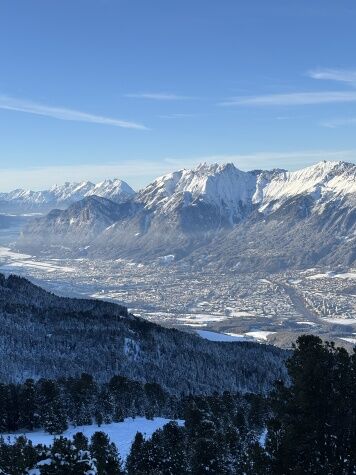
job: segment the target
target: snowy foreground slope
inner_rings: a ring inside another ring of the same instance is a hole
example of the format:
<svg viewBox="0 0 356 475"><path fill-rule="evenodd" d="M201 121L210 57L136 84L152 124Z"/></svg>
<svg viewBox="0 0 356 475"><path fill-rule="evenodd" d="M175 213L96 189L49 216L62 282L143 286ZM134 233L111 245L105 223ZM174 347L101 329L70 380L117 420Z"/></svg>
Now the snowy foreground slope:
<svg viewBox="0 0 356 475"><path fill-rule="evenodd" d="M117 447L122 458L126 459L131 447L131 445L137 432L141 432L146 438L150 438L155 431L171 421L170 419L158 418L151 420L141 417L135 418L126 418L123 422L107 424L103 424L99 427L97 424L74 427L69 427L64 433L60 435L71 440L76 433L81 432L89 439L96 431L101 431L107 434L110 439ZM15 434L1 434L5 440L15 441L16 437L23 435L35 445L40 444L51 445L54 438L60 436L55 436L42 431L37 431L33 432L19 432ZM185 421L177 421L178 425L183 425Z"/></svg>
<svg viewBox="0 0 356 475"><path fill-rule="evenodd" d="M209 266L226 270L237 269L242 272L261 271L272 272L294 267L311 267L316 265L351 266L356 258L356 164L324 161L298 171L290 172L278 169L269 171L258 170L247 172L239 170L232 164L202 164L191 170L180 170L158 178L127 201L120 204L88 197L65 210L53 212L44 217L33 220L25 229L17 244L18 249L36 254L107 259L127 258L143 262L155 260L164 263L187 259L187 263L200 269Z"/></svg>

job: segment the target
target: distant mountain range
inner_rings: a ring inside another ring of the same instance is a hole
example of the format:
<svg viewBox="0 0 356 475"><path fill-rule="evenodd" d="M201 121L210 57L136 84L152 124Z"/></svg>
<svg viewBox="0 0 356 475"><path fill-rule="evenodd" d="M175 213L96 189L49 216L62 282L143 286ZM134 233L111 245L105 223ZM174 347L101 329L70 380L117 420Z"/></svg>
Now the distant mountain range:
<svg viewBox="0 0 356 475"><path fill-rule="evenodd" d="M318 264L351 266L356 260L356 164L324 161L295 172L277 169L269 171L257 170L246 172L240 171L232 164L202 164L191 170L180 170L159 178L138 193L119 203L95 196L89 196L61 211L53 211L45 217L36 219L25 229L18 246L23 250L39 253L82 255L105 258L127 257L137 260L163 259L169 255L169 261L180 260L203 269L207 266L242 271L273 271L294 267L304 267Z"/></svg>
<svg viewBox="0 0 356 475"><path fill-rule="evenodd" d="M19 189L6 193L0 193L0 213L13 212L13 213L34 212L43 212L48 211L54 208L59 208L63 209L73 203L81 200L86 197L94 195L106 198L118 203L125 201L130 198L135 194L134 190L126 183L118 179L113 179L94 184L88 181L79 183L66 183L63 185L56 185L48 190L40 191L35 191Z"/></svg>

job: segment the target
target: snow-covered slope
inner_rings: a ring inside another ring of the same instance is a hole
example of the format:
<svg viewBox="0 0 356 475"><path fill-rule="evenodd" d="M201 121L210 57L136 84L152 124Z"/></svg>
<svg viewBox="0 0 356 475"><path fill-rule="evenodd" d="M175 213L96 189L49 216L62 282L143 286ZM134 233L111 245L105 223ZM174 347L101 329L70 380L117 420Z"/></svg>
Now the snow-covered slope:
<svg viewBox="0 0 356 475"><path fill-rule="evenodd" d="M344 197L351 194L356 194L356 165L339 161L322 161L312 166L293 172L281 171L265 182L256 193L253 199L254 203L259 205L261 211L265 210L269 206L274 203L274 209L280 206L285 201L299 195L309 195L316 200L337 197Z"/></svg>
<svg viewBox="0 0 356 475"><path fill-rule="evenodd" d="M246 268L257 268L256 262L269 259L273 269L299 262L314 264L326 258L330 261L352 263L356 258L355 240L356 232L356 165L351 163L322 161L312 166L293 172L277 169L269 171L257 170L246 172L238 170L233 164L202 164L191 170L184 169L160 177L124 203L110 205L110 220L100 218L101 207L96 204L90 220L80 207L72 208L70 214L63 212L37 221L35 226L26 230L24 234L26 245L32 242L36 246L48 242L47 247L61 239L75 254L78 246L89 246L91 255L104 258L123 257L146 259L174 256L173 261L199 252L197 259L205 265L207 253L210 261L224 260L225 265L234 262L242 267L241 260L251 255L256 263L251 266L246 260ZM100 185L107 195L111 185L106 182ZM96 219L102 225L96 226ZM306 259L298 259L305 254ZM28 251L27 246L20 249Z"/></svg>
<svg viewBox="0 0 356 475"><path fill-rule="evenodd" d="M252 198L256 185L256 176L252 173L247 173L239 170L231 163L222 165L216 164L211 165L204 163L191 170L184 169L158 178L146 188L139 193L137 199L145 205L146 209L155 209L165 213L171 212L180 207L185 207L196 205L200 202L213 206L222 215L227 215L233 223L243 216L243 207L250 207Z"/></svg>
<svg viewBox="0 0 356 475"><path fill-rule="evenodd" d="M35 191L19 189L6 193L0 193L0 211L12 211L16 212L49 210L56 207L63 208L86 197L94 195L109 199L118 203L125 201L130 198L135 194L134 190L126 183L118 179L106 180L96 185L88 181L77 183L71 183L67 182L62 185L56 185L47 190L41 191Z"/></svg>
<svg viewBox="0 0 356 475"><path fill-rule="evenodd" d="M227 213L231 216L237 218L243 218L242 209L249 210L254 206L264 212L272 203L277 207L291 198L302 195L309 195L318 201L323 198L342 197L356 194L356 165L339 161L322 161L314 165L300 170L290 172L279 169L269 171L259 170L248 172L239 171L233 164L200 164L197 168L190 170L184 169L158 178L138 194L137 199L143 203L147 209L158 209L164 212L169 212L180 206L187 206L201 202L212 205L218 209L223 214Z"/></svg>

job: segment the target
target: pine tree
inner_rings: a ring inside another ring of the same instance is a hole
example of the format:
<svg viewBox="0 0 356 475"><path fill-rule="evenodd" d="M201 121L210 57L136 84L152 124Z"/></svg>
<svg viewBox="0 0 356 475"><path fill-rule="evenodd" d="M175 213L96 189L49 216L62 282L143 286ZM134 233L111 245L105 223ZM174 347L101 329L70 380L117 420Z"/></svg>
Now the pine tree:
<svg viewBox="0 0 356 475"><path fill-rule="evenodd" d="M117 450L116 446L110 442L109 437L103 432L95 432L91 439L90 447L90 451L92 456L96 461L98 475L119 475L124 473L122 467L122 462Z"/></svg>
<svg viewBox="0 0 356 475"><path fill-rule="evenodd" d="M34 381L31 379L29 379L21 386L19 396L19 407L20 427L32 431L34 428L39 426L39 418L37 410L36 399L36 391Z"/></svg>
<svg viewBox="0 0 356 475"><path fill-rule="evenodd" d="M0 438L0 470L7 474L16 475L23 475L30 469L33 467L37 460L37 453L31 442L21 435L11 444L5 444L4 440Z"/></svg>
<svg viewBox="0 0 356 475"><path fill-rule="evenodd" d="M211 438L206 438L202 437L197 439L194 445L191 462L191 470L194 475L199 475L216 474L223 475L228 473L224 462L222 450L217 441Z"/></svg>
<svg viewBox="0 0 356 475"><path fill-rule="evenodd" d="M169 475L184 475L188 473L188 463L186 451L186 442L185 429L178 426L174 421L164 426L161 431L157 432L159 435L157 442L161 448L160 452L161 456L160 465L162 474ZM155 433L152 438L153 439L156 433Z"/></svg>
<svg viewBox="0 0 356 475"><path fill-rule="evenodd" d="M288 473L292 474L313 473L349 475L355 472L354 446L355 440L351 434L355 434L354 389L355 376L351 359L345 350L328 343L323 344L320 338L309 335L298 337L296 349L287 364L291 382L290 386L279 383L272 399L274 417L269 421L266 447L269 469L273 473Z"/></svg>
<svg viewBox="0 0 356 475"><path fill-rule="evenodd" d="M45 460L38 462L37 467L40 467L40 471L41 475L80 475L97 474L95 461L92 459L89 451L82 450L78 450L76 446L68 439L61 437L55 440L49 454L45 458Z"/></svg>
<svg viewBox="0 0 356 475"><path fill-rule="evenodd" d="M128 475L141 475L141 460L145 443L144 437L141 432L137 432L131 447L131 449L126 462L126 468Z"/></svg>
<svg viewBox="0 0 356 475"><path fill-rule="evenodd" d="M89 448L89 443L87 438L82 432L78 432L74 434L73 439L73 444L79 452L81 450L83 451L87 451Z"/></svg>
<svg viewBox="0 0 356 475"><path fill-rule="evenodd" d="M67 417L62 403L58 384L56 381L48 380L42 380L40 383L40 391L41 415L41 425L45 430L51 434L62 434L67 428Z"/></svg>
<svg viewBox="0 0 356 475"><path fill-rule="evenodd" d="M6 432L8 429L8 414L7 409L9 402L9 397L8 386L3 384L0 384L0 433Z"/></svg>

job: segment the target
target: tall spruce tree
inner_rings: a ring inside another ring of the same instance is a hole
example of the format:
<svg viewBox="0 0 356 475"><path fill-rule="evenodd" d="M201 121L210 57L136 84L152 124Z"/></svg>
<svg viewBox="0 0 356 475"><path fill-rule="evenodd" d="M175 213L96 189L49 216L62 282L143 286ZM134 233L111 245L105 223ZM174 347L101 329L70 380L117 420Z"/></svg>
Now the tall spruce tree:
<svg viewBox="0 0 356 475"><path fill-rule="evenodd" d="M268 473L298 475L307 473L329 475L348 475L356 473L355 456L355 372L354 359L343 349L328 343L323 344L320 338L309 335L298 337L296 349L287 364L290 377L290 385L278 384L272 399L272 406L275 416L269 421L266 449Z"/></svg>
<svg viewBox="0 0 356 475"><path fill-rule="evenodd" d="M103 432L96 432L92 435L90 446L89 448L92 456L96 461L97 471L98 475L119 475L124 473L122 466L122 462L115 444L111 443L109 437Z"/></svg>

